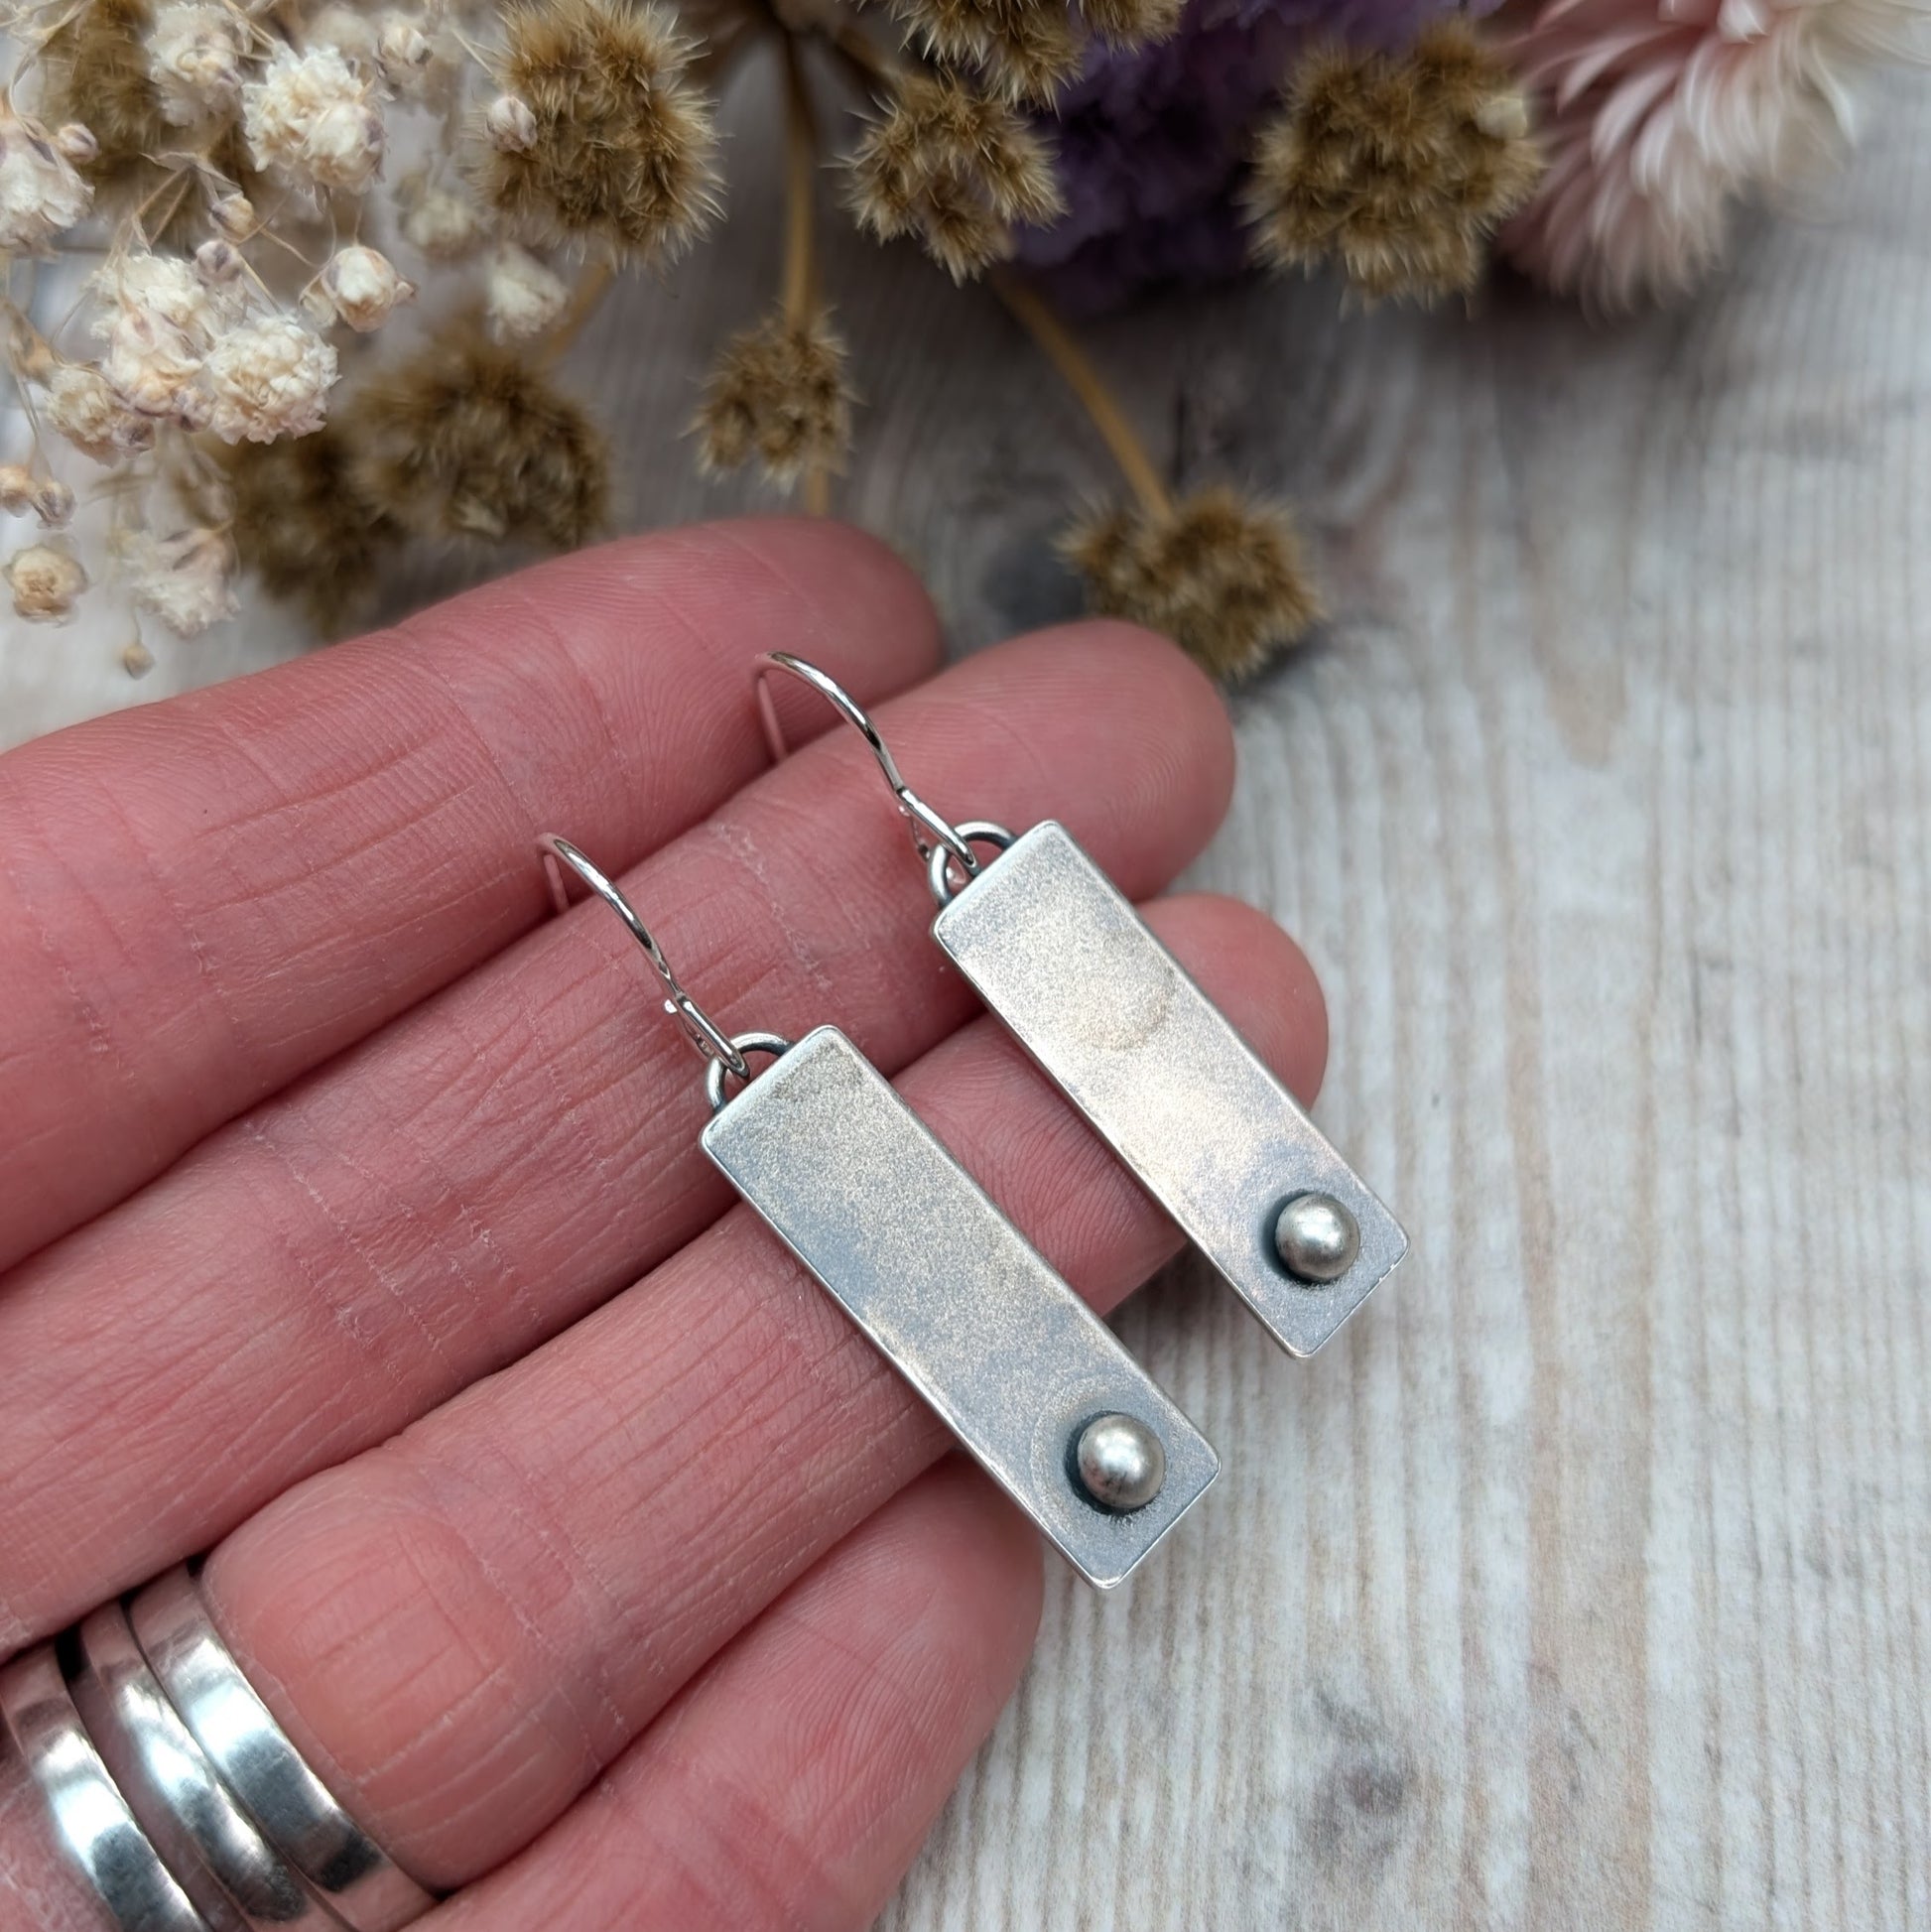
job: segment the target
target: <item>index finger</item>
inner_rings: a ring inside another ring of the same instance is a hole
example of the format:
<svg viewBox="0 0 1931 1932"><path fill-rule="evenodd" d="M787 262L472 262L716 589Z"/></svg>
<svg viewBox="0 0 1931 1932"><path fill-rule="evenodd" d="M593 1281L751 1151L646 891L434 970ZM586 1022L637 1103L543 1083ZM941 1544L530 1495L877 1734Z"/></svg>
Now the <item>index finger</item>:
<svg viewBox="0 0 1931 1932"><path fill-rule="evenodd" d="M545 905L532 843L549 823L568 824L614 867L625 868L704 817L768 762L746 681L756 654L784 647L818 659L866 699L913 684L938 660L937 619L912 574L874 541L831 523L774 520L668 532L537 568L442 605L396 628L234 683L59 733L0 757L0 1110L12 1142L0 1179L0 1268L127 1195L219 1125L492 955L537 921Z"/></svg>

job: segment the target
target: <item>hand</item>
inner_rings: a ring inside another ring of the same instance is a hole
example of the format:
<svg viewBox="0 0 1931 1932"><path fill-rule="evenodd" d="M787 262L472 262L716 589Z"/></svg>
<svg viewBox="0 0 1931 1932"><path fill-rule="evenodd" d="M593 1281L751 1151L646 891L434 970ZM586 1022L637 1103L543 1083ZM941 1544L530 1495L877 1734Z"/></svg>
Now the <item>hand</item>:
<svg viewBox="0 0 1931 1932"><path fill-rule="evenodd" d="M718 525L620 545L501 581L375 638L25 746L0 764L0 1654L59 1629L103 1599L209 1545L206 1590L234 1653L316 1768L402 1865L455 1896L419 1923L441 1932L861 1927L879 1910L1020 1673L1042 1591L1038 1539L702 1157L702 1075L619 925L594 904L552 920L534 838L559 830L622 879L694 993L733 1031L843 1025L1056 1267L1104 1310L1175 1251L1178 1236L942 963L921 869L854 733L838 728L769 769L747 682L755 653L789 647L826 665L878 713L910 777L943 810L1023 825L1058 816L1131 895L1157 895L1213 835L1229 798L1232 739L1216 693L1169 644L1114 624L1025 638L940 673L935 616L911 577L874 544L830 525ZM1256 911L1201 895L1155 900L1148 918L1270 1062L1307 1096L1326 1051L1320 995L1298 951ZM95 1926L56 1857L19 1764L0 1761L0 1925ZM1211 1519L1155 1561L1214 1560Z"/></svg>

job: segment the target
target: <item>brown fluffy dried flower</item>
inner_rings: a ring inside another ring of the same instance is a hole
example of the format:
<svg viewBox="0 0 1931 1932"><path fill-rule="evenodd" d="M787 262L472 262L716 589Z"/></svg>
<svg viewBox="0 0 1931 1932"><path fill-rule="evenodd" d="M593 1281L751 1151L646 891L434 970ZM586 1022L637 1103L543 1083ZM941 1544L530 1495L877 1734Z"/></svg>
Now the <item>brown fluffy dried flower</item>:
<svg viewBox="0 0 1931 1932"><path fill-rule="evenodd" d="M51 120L81 122L93 136L97 153L78 167L97 188L111 190L148 171L149 157L181 145L181 134L166 120L148 65L145 39L154 21L148 0L87 0L49 37L45 50L47 84L43 105Z"/></svg>
<svg viewBox="0 0 1931 1932"><path fill-rule="evenodd" d="M1256 673L1277 651L1302 640L1322 612L1306 572L1299 535L1285 510L1244 500L1230 488L1214 487L1183 500L1159 516L1138 505L1108 509L1076 525L1062 541L1061 550L1086 580L1089 606L1097 614L1122 617L1167 633L1215 677L1236 681Z"/></svg>
<svg viewBox="0 0 1931 1932"><path fill-rule="evenodd" d="M769 480L788 490L807 470L841 468L849 440L852 399L844 374L846 347L822 311L800 325L779 315L729 340L708 380L705 397L694 423L702 467L710 472L734 470L755 456Z"/></svg>
<svg viewBox="0 0 1931 1932"><path fill-rule="evenodd" d="M1261 256L1277 265L1310 269L1332 255L1353 287L1367 297L1410 296L1426 301L1472 290L1481 274L1487 239L1502 220L1524 203L1542 169L1522 91L1507 67L1466 23L1451 20L1434 25L1403 55L1320 51L1304 61L1294 75L1287 110L1263 132L1248 200Z"/></svg>
<svg viewBox="0 0 1931 1932"><path fill-rule="evenodd" d="M301 603L324 635L336 635L374 602L379 567L405 536L402 526L363 494L354 472L351 439L340 423L330 423L307 436L264 444L244 443L218 451L226 479L231 530L237 553L275 598Z"/></svg>
<svg viewBox="0 0 1931 1932"><path fill-rule="evenodd" d="M627 6L623 0L530 0L505 15L506 44L495 74L500 87L528 105L535 135L527 149L484 146L474 168L480 193L530 239L602 243L623 256L673 253L697 236L716 208L715 137L709 100L685 75L694 46L678 34L670 16L651 5Z"/></svg>
<svg viewBox="0 0 1931 1932"><path fill-rule="evenodd" d="M1009 100L1051 104L1059 88L1078 73L1082 63L1082 45L1064 0L895 0L895 10L933 59L944 64L978 67L997 92ZM1112 4L1131 6L1134 0L1112 0Z"/></svg>
<svg viewBox="0 0 1931 1932"><path fill-rule="evenodd" d="M861 224L881 240L916 233L932 256L961 282L1011 254L1014 222L1043 223L1065 211L1048 147L1030 125L1007 103L976 93L956 79L913 76L900 80L892 101L848 160L848 201Z"/></svg>
<svg viewBox="0 0 1931 1932"><path fill-rule="evenodd" d="M1102 39L1118 47L1130 48L1167 39L1177 30L1185 0L1081 0L1080 12L1087 25Z"/></svg>
<svg viewBox="0 0 1931 1932"><path fill-rule="evenodd" d="M516 541L568 550L595 535L607 516L610 463L606 442L579 405L523 356L464 328L436 338L419 356L365 386L351 405L347 428L355 449L353 474L360 493L387 516L418 533Z"/></svg>

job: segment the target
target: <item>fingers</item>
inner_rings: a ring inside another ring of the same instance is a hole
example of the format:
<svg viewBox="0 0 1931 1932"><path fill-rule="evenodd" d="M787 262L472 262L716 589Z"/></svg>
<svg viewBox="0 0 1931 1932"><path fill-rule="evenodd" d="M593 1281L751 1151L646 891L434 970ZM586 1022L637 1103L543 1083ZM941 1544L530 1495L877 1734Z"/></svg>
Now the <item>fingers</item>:
<svg viewBox="0 0 1931 1932"><path fill-rule="evenodd" d="M244 680L58 734L0 758L0 1002L9 1048L0 1054L0 1114L9 1122L9 1158L0 1173L0 1266L124 1196L211 1129L496 951L539 918L545 895L529 856L535 834L564 821L612 867L628 865L719 803L767 763L746 682L754 654L779 646L806 652L873 698L921 677L937 658L936 619L915 580L877 544L833 524L772 521L669 533L542 567L448 603L400 627Z"/></svg>
<svg viewBox="0 0 1931 1932"><path fill-rule="evenodd" d="M1016 1683L1038 1625L1041 1546L1029 1527L978 1472L951 1458L855 1530L774 1604L692 1684L586 1796L511 1865L460 1894L426 1921L424 1932L524 1932L533 1925L596 1932L857 1932L874 1921Z"/></svg>
<svg viewBox="0 0 1931 1932"><path fill-rule="evenodd" d="M475 1875L555 1817L722 1640L944 1449L945 1434L895 1372L742 1207L634 1288L523 1362L478 1385L396 1441L312 1481L257 1516L216 1552L205 1575L224 1630L278 1714L366 1824L422 1876L448 1884ZM906 1098L1063 1274L1103 1309L1140 1281L1178 1245L1174 1230L993 1022L980 1020L927 1055L900 1082ZM1155 926L1265 1057L1306 1093L1320 1074L1321 1000L1299 951L1262 916L1223 900L1190 898L1155 908Z"/></svg>
<svg viewBox="0 0 1931 1932"><path fill-rule="evenodd" d="M634 1280L723 1211L730 1194L696 1145L699 1068L659 1005L636 946L602 906L587 904L479 968L298 1087L223 1129L137 1197L43 1253L0 1286L0 1359L8 1362L9 1398L0 1413L0 1645L58 1626L98 1600L211 1541L302 1475L381 1439ZM971 995L927 935L932 903L903 827L855 732L843 730L796 755L632 871L625 881L688 983L728 1028L799 1032L828 1019L843 1024L890 1073L972 1012ZM1155 891L1205 844L1225 807L1232 747L1224 713L1212 688L1169 644L1102 625L1048 634L983 654L883 708L879 715L924 792L959 817L1065 818L1129 891Z"/></svg>

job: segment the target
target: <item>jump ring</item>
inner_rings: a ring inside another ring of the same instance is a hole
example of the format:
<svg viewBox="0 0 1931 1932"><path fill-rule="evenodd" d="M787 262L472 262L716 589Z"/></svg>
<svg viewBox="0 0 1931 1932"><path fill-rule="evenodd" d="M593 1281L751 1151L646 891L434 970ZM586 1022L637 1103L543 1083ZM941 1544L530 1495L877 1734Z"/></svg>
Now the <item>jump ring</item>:
<svg viewBox="0 0 1931 1932"><path fill-rule="evenodd" d="M963 887L955 888L952 882L953 853L935 845L928 858L928 882L934 898L940 907L946 907ZM957 831L961 838L971 843L989 844L1002 851L1013 843L1015 835L995 823L983 821L970 821L958 826ZM980 868L976 857L966 869L968 881Z"/></svg>
<svg viewBox="0 0 1931 1932"><path fill-rule="evenodd" d="M746 1070L739 1078L747 1080L751 1077L743 1056L753 1053L781 1056L790 1050L792 1043L782 1036L763 1032L752 1032L732 1037L730 1044ZM713 1058L706 1072L706 1094L713 1114L725 1106L727 1097L724 1085L726 1074L736 1072L721 1061Z"/></svg>

